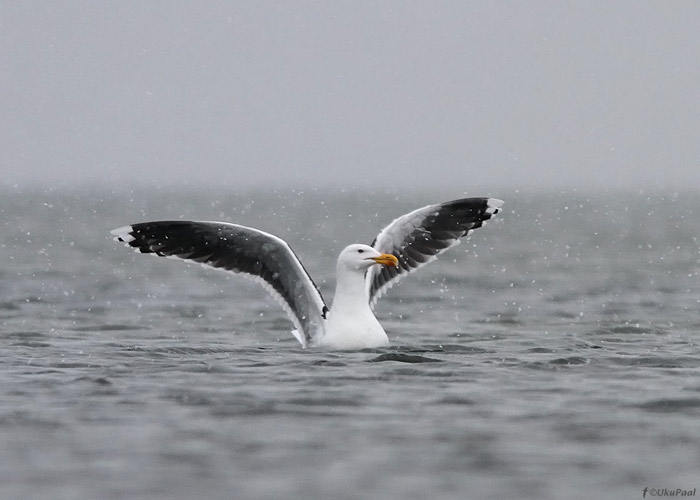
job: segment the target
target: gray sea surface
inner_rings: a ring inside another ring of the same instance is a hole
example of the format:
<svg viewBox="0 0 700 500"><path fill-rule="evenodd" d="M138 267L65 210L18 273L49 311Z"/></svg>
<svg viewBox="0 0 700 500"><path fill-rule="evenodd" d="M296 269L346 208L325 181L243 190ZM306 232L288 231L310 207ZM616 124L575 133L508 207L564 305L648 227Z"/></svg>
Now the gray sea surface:
<svg viewBox="0 0 700 500"><path fill-rule="evenodd" d="M700 194L655 192L576 193L339 191L161 189L1 189L0 193L0 499L357 499L639 499L644 488L700 488ZM225 220L259 227L289 241L330 304L332 299L335 257L347 243L368 242L393 218L425 204L465 196L495 195L505 200L504 212L438 261L408 277L378 302L377 313L393 344L385 349L343 352L301 348L290 333L291 324L280 307L256 283L200 266L140 255L111 240L109 230L125 224L158 219Z"/></svg>

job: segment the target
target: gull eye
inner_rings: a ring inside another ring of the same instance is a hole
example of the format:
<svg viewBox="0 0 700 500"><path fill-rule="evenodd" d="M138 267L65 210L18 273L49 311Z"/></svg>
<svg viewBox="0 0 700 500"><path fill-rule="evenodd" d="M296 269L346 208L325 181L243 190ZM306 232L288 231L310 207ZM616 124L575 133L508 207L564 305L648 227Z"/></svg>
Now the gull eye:
<svg viewBox="0 0 700 500"><path fill-rule="evenodd" d="M357 252L360 253L364 253L364 249L358 249Z"/></svg>

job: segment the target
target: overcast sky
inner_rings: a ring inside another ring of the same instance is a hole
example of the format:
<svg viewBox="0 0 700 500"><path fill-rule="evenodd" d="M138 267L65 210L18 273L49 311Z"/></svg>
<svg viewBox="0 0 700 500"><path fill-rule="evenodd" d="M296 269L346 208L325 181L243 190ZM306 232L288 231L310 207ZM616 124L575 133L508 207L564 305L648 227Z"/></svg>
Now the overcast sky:
<svg viewBox="0 0 700 500"><path fill-rule="evenodd" d="M0 2L0 153L3 184L42 183L199 184L294 186L459 186L461 191L493 191L493 186L700 187L700 1L582 1L264 1L122 1Z"/></svg>

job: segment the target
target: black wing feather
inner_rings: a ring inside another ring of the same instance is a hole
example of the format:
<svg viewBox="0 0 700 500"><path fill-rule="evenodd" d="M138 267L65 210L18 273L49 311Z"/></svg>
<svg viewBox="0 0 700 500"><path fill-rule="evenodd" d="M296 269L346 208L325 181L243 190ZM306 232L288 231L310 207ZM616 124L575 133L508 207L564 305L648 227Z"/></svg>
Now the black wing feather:
<svg viewBox="0 0 700 500"><path fill-rule="evenodd" d="M115 238L142 253L160 256L176 257L233 272L246 274L263 281L267 288L282 304L297 328L303 336L302 344L306 345L321 327L327 308L317 287L291 248L281 239L256 229L233 224L216 222L172 221L155 221L131 225L111 231Z"/></svg>
<svg viewBox="0 0 700 500"><path fill-rule="evenodd" d="M499 211L502 201L490 198L467 198L424 207L398 218L382 230L372 243L373 247L383 253L391 253L399 259L398 267L376 267L371 269L367 276L367 284L371 305L390 287L412 271L436 259L439 254L459 243L459 240L481 226Z"/></svg>

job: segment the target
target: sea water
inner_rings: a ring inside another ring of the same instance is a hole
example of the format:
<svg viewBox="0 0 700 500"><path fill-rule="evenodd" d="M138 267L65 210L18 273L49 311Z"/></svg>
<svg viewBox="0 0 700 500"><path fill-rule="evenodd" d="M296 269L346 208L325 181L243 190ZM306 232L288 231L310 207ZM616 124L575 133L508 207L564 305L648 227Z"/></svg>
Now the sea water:
<svg viewBox="0 0 700 500"><path fill-rule="evenodd" d="M642 498L644 489L690 490L700 486L700 193L634 192L377 192L358 190L266 190L231 192L220 189L2 189L0 205L0 499L179 499L200 498L477 499ZM162 219L224 220L258 227L288 240L331 305L336 254L350 242L369 242L392 219L425 204L470 195L504 198L503 212L437 261L405 279L378 302L376 311L392 342L389 348L348 352L301 348L290 333L292 325L280 307L257 284L220 271L137 254L109 237L110 229L134 222Z"/></svg>

